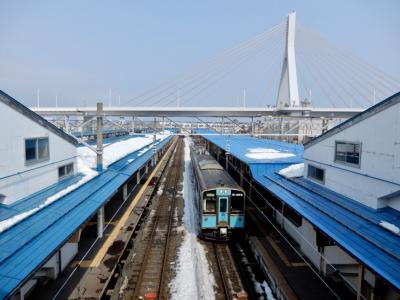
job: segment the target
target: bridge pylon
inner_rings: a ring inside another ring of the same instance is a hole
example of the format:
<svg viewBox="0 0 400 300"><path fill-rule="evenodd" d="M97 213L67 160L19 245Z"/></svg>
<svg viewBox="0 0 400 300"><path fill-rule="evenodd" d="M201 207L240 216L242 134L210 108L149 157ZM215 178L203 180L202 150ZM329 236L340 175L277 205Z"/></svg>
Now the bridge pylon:
<svg viewBox="0 0 400 300"><path fill-rule="evenodd" d="M286 42L285 53L282 68L281 76L278 93L277 102L276 106L279 108L290 107L297 107L300 105L298 87L296 64L295 53L295 42L296 20L296 12L290 12L287 17L286 30Z"/></svg>

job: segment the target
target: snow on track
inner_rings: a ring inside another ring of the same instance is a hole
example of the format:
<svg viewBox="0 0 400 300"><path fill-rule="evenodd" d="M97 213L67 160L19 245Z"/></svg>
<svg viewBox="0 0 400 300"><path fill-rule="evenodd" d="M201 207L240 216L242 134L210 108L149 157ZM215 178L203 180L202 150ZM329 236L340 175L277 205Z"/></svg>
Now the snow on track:
<svg viewBox="0 0 400 300"><path fill-rule="evenodd" d="M192 175L190 155L190 138L185 138L185 159L184 182L183 189L185 205L184 210L184 234L183 241L178 251L176 265L176 276L170 284L171 295L171 299L215 299L214 289L215 283L215 278L210 270L204 247L200 243L197 239L198 223L195 201L194 189L192 179Z"/></svg>

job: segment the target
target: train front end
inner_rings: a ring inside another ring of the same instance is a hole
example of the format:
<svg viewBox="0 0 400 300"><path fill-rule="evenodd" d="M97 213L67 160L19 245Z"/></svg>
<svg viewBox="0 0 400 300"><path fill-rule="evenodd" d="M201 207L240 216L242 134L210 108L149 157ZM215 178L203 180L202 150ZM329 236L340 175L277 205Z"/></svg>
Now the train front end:
<svg viewBox="0 0 400 300"><path fill-rule="evenodd" d="M225 241L230 239L231 235L242 231L244 227L244 223L245 195L243 190L228 188L217 188L219 189L210 190L203 192L203 210L201 222L202 236L206 239Z"/></svg>

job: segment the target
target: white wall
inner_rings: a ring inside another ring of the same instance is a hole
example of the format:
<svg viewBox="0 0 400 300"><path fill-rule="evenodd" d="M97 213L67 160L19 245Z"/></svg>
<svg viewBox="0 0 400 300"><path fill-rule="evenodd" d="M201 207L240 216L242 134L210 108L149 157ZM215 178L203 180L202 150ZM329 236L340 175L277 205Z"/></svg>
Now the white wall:
<svg viewBox="0 0 400 300"><path fill-rule="evenodd" d="M58 167L73 162L75 172L76 170L76 147L57 135L50 132L45 128L4 104L0 102L0 172L0 194L6 195L5 204L10 204L22 198L58 182ZM25 139L35 137L45 137L49 137L49 141L50 159L44 162L27 165L25 165ZM61 162L59 161L69 158L69 160ZM37 166L42 168L34 170ZM13 175L5 179L3 177ZM26 172L18 175L19 172Z"/></svg>
<svg viewBox="0 0 400 300"><path fill-rule="evenodd" d="M325 186L373 208L380 208L388 205L398 209L398 204L382 200L378 202L378 198L400 189L400 104L397 104L334 135L306 148L304 155L306 165L313 164L325 169ZM361 142L361 163L360 167L354 167L334 162L335 140L340 141ZM304 171L307 172L307 165ZM360 174L368 175L369 177Z"/></svg>

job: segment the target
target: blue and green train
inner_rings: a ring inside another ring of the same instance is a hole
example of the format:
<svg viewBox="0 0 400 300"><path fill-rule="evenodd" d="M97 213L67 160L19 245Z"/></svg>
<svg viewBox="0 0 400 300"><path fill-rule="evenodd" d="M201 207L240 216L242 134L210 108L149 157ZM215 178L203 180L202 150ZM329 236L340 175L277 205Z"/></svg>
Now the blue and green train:
<svg viewBox="0 0 400 300"><path fill-rule="evenodd" d="M191 158L195 181L196 199L199 218L200 228L199 235L205 239L225 241L229 239L232 234L238 233L243 231L245 223L245 218L244 214L245 206L245 192L232 178L212 156L204 154L199 154L195 151L191 151Z"/></svg>

